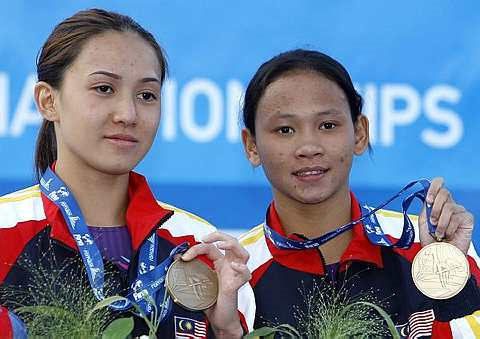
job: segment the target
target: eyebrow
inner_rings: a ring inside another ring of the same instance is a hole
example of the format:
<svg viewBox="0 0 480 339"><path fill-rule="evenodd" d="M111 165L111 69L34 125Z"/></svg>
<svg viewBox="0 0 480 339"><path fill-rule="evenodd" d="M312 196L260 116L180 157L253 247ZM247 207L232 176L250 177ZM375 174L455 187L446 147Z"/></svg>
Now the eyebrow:
<svg viewBox="0 0 480 339"><path fill-rule="evenodd" d="M114 73L109 72L105 71L95 71L97 72L90 73L89 76L96 75L105 75L112 78L116 79L120 79L122 78L121 76Z"/></svg>
<svg viewBox="0 0 480 339"><path fill-rule="evenodd" d="M151 82L155 82L160 83L159 79L151 77L149 77L141 79L141 82L144 83Z"/></svg>
<svg viewBox="0 0 480 339"><path fill-rule="evenodd" d="M119 75L111 72L105 71L100 70L89 74L89 76L98 75L103 75L119 80L123 78ZM160 83L160 81L158 78L152 77L145 77L147 78L142 78L140 81L143 83L151 82L155 82Z"/></svg>
<svg viewBox="0 0 480 339"><path fill-rule="evenodd" d="M314 114L317 116L335 116L340 115L343 113L335 109L330 109L332 110L321 111L313 113ZM292 113L280 112L279 113L274 115L276 119L277 118L281 118L280 119L284 118L287 119L292 118L296 118L296 114Z"/></svg>

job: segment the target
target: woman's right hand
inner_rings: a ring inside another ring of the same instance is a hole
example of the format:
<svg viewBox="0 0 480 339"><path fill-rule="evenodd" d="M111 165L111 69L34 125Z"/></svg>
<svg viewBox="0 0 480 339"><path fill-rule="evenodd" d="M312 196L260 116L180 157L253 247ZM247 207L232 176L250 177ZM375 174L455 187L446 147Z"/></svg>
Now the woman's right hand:
<svg viewBox="0 0 480 339"><path fill-rule="evenodd" d="M205 311L216 337L219 338L241 338L243 335L243 330L238 313L238 290L251 279L251 274L246 264L249 258L249 254L240 244L237 239L227 234L218 231L210 234L205 237L202 242L191 247L187 252L183 254L182 259L188 261L199 255L204 255L212 261L219 280L219 286L217 302L211 307Z"/></svg>

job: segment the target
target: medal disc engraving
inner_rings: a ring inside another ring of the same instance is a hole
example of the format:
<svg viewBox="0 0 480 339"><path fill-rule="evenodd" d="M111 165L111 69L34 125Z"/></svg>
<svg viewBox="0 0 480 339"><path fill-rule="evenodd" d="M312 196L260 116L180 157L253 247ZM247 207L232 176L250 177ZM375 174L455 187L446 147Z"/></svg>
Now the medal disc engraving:
<svg viewBox="0 0 480 339"><path fill-rule="evenodd" d="M463 252L453 245L443 242L437 242L426 246L417 253L413 261L412 268L412 278L417 288L425 295L434 299L447 299L453 297L462 290L470 276L468 260Z"/></svg>
<svg viewBox="0 0 480 339"><path fill-rule="evenodd" d="M206 309L212 306L216 301L218 293L218 281L217 274L207 265L199 260L195 259L191 261L184 261L178 258L169 268L167 273L166 280L167 289L175 302L188 310L197 311Z"/></svg>

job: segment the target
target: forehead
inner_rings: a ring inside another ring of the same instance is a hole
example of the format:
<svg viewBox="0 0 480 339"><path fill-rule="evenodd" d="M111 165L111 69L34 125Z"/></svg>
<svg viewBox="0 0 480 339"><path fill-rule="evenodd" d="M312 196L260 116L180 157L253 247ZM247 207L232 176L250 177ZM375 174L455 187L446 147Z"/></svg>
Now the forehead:
<svg viewBox="0 0 480 339"><path fill-rule="evenodd" d="M83 45L79 54L69 69L72 72L92 72L101 69L124 76L144 77L147 76L160 76L160 65L155 51L151 45L139 35L134 32L124 32L110 31L89 38Z"/></svg>
<svg viewBox="0 0 480 339"><path fill-rule="evenodd" d="M347 99L345 94L341 88L334 82L319 73L311 71L296 71L287 73L269 84L259 102L257 109L257 113L267 114L278 113L302 113L319 112L331 110L337 110L343 112L350 113Z"/></svg>

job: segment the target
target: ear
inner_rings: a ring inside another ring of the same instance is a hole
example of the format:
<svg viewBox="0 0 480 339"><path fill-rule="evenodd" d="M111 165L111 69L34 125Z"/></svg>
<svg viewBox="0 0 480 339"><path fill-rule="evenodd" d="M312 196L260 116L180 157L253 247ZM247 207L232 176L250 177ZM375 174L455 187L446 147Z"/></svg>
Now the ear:
<svg viewBox="0 0 480 339"><path fill-rule="evenodd" d="M59 120L59 115L55 107L55 100L57 93L48 83L41 81L35 85L34 92L34 97L37 108L39 112L40 112L44 119L55 122Z"/></svg>
<svg viewBox="0 0 480 339"><path fill-rule="evenodd" d="M251 164L255 167L259 166L261 163L259 155L257 150L255 138L252 134L250 130L246 128L242 128L242 140L244 148L247 158Z"/></svg>
<svg viewBox="0 0 480 339"><path fill-rule="evenodd" d="M369 144L369 123L368 118L362 114L358 116L358 117L354 127L355 139L354 155L359 155L363 154L366 149L368 148Z"/></svg>

